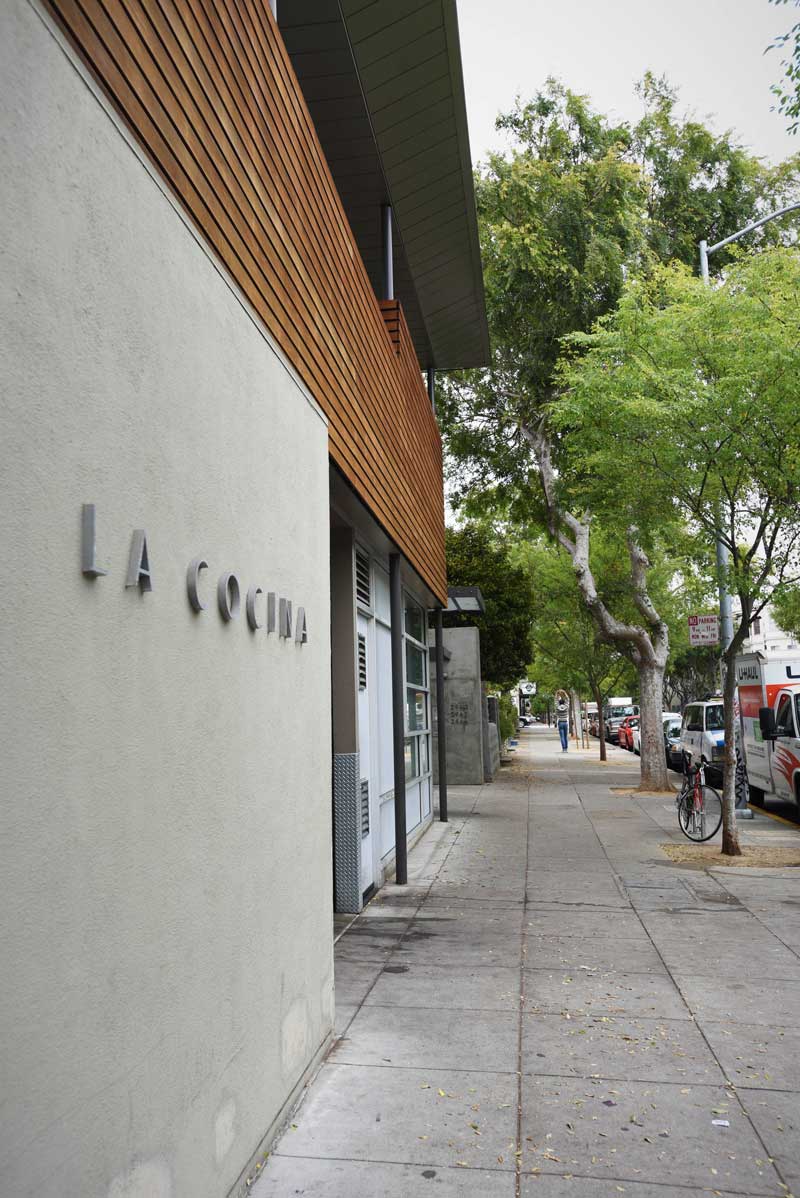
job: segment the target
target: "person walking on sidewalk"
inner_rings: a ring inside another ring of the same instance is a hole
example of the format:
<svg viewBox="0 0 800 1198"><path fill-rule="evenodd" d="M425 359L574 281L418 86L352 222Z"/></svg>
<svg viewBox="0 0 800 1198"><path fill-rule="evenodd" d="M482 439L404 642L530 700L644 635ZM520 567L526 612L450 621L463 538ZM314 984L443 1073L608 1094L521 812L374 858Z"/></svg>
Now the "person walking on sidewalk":
<svg viewBox="0 0 800 1198"><path fill-rule="evenodd" d="M556 720L563 754L568 751L569 717L569 708L568 697L566 692L559 690L556 694Z"/></svg>

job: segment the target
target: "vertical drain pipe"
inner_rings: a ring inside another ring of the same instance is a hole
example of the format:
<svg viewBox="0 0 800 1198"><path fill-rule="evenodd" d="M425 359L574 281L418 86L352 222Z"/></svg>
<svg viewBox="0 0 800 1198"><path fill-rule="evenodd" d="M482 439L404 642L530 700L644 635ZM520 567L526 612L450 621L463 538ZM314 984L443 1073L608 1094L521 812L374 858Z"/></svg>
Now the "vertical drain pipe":
<svg viewBox="0 0 800 1198"><path fill-rule="evenodd" d="M437 733L437 749L440 822L448 822L447 769L446 754L447 750L446 739L446 722L444 706L444 663L442 610L441 606L436 609L435 636L436 686Z"/></svg>
<svg viewBox="0 0 800 1198"><path fill-rule="evenodd" d="M390 567L391 638L394 783L394 804L396 883L404 886L407 882L407 842L405 764L405 720L403 652L403 610L400 566L401 560L399 553L392 553L389 558Z"/></svg>
<svg viewBox="0 0 800 1198"><path fill-rule="evenodd" d="M394 300L393 249L393 232L392 209L388 203L382 206L382 233L384 300Z"/></svg>
<svg viewBox="0 0 800 1198"><path fill-rule="evenodd" d="M433 413L436 415L435 384L435 367L429 366L427 369L427 387L429 399Z"/></svg>

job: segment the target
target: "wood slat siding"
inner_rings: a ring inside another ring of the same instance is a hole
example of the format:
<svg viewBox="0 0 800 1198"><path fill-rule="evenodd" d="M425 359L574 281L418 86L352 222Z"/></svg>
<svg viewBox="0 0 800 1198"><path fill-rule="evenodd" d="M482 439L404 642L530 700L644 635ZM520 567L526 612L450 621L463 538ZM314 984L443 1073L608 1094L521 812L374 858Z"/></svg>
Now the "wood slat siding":
<svg viewBox="0 0 800 1198"><path fill-rule="evenodd" d="M383 316L386 329L388 333L396 354L400 355L400 318L401 306L398 300L386 300L380 302L380 306Z"/></svg>
<svg viewBox="0 0 800 1198"><path fill-rule="evenodd" d="M329 419L329 445L332 460L436 596L446 603L441 442L407 326L398 305L395 334L388 332L267 0L45 0L183 206L237 283Z"/></svg>

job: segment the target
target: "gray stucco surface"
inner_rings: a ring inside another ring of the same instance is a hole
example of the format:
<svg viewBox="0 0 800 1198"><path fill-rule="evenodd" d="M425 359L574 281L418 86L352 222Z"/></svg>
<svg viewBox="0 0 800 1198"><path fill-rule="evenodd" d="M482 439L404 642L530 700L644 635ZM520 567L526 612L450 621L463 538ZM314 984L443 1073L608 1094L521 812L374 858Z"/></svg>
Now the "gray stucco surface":
<svg viewBox="0 0 800 1198"><path fill-rule="evenodd" d="M218 1198L228 1192L331 1027L333 1011L331 884L327 434L324 422L40 14L24 0L0 4L1 195L4 218L0 302L4 469L0 478L0 539L3 545L4 615L0 635L3 816L0 881L5 930L0 967L3 1115L0 1131L0 1193L15 1198ZM247 629L244 594L253 582L307 608L308 644ZM80 574L81 504L97 504L98 558L109 574L91 582ZM153 592L124 587L131 533L147 530ZM234 570L242 585L242 612L227 624L216 609L215 586L221 572ZM184 590L187 563L200 553L210 564L200 579L208 610L192 613Z"/></svg>

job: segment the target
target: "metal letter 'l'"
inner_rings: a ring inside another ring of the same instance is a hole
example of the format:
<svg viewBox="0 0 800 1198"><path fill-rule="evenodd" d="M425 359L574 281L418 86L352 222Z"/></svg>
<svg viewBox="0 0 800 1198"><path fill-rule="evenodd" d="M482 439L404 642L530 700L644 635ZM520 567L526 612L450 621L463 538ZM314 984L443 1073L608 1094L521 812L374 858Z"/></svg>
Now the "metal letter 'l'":
<svg viewBox="0 0 800 1198"><path fill-rule="evenodd" d="M82 504L81 533L81 568L84 576L92 579L107 575L108 571L98 566L96 560L96 509L93 503Z"/></svg>

